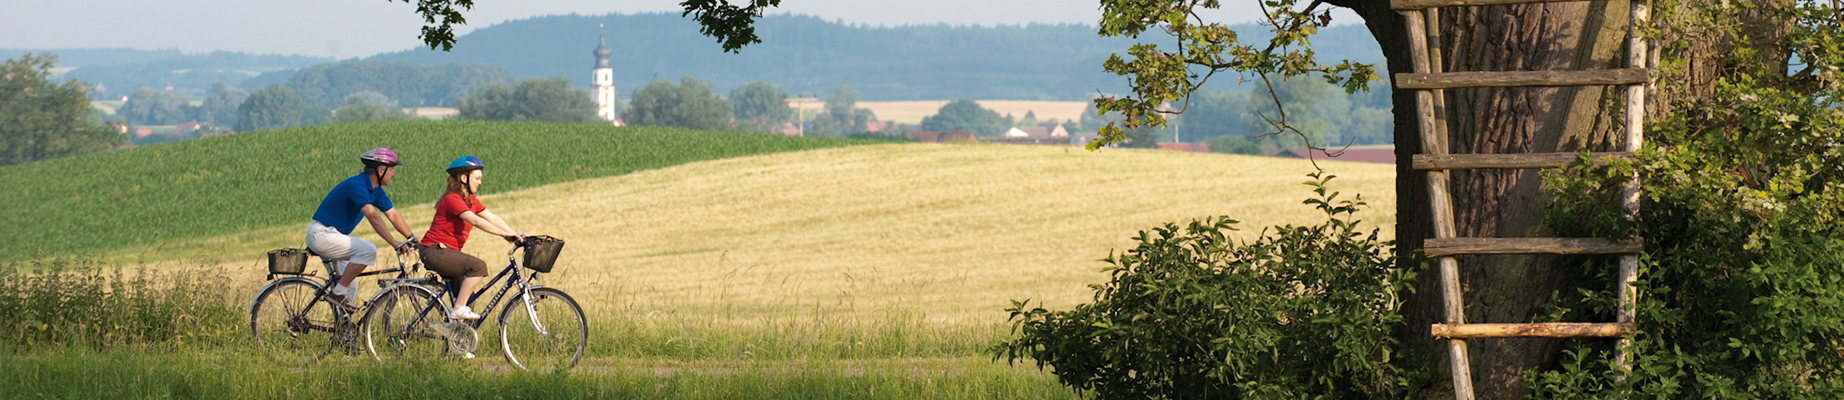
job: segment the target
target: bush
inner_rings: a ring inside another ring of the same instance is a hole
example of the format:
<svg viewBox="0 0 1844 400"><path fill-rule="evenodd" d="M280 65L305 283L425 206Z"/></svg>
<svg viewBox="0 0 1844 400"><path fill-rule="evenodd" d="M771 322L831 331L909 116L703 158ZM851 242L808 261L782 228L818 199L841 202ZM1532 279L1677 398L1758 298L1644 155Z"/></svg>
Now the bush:
<svg viewBox="0 0 1844 400"><path fill-rule="evenodd" d="M1319 197L1304 201L1326 213L1326 222L1311 226L1276 226L1252 242L1236 243L1230 236L1238 222L1220 216L1192 222L1182 229L1173 224L1140 233L1140 245L1127 253L1108 257L1110 281L1095 286L1095 302L1055 313L1017 301L1008 309L1016 338L994 346L994 352L1012 362L1029 357L1040 367L1052 367L1062 383L1100 398L1366 398L1401 397L1409 390L1412 374L1391 364L1397 344L1392 332L1402 321L1396 292L1410 288L1413 272L1397 268L1392 243L1380 240L1376 229L1363 233L1354 214L1365 204L1360 199L1341 201L1324 186L1333 176L1314 173L1311 185Z"/></svg>

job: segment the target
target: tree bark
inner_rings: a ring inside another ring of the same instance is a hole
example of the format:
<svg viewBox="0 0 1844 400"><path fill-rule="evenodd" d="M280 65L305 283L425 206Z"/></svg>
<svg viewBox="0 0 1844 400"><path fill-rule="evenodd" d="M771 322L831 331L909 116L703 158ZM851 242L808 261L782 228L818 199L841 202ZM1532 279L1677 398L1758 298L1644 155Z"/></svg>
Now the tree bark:
<svg viewBox="0 0 1844 400"><path fill-rule="evenodd" d="M1626 1L1585 2L1440 8L1438 22L1442 71L1524 71L1623 68L1630 4ZM1444 115L1450 154L1476 154L1617 151L1625 135L1615 113L1625 99L1618 87L1476 88L1446 90ZM1731 10L1737 17L1721 20L1745 38L1694 21L1671 19L1699 15L1685 3L1672 10L1653 10L1654 21L1670 44L1654 41L1648 67L1653 70L1646 111L1650 120L1667 115L1673 106L1710 97L1723 71L1740 67L1719 62L1717 56L1744 42L1758 51L1754 59L1728 62L1753 64L1784 77L1791 52L1784 42L1790 26L1779 11L1791 5L1790 0L1766 0L1756 8ZM1555 256L1472 256L1459 259L1466 323L1528 323L1549 307L1575 300L1576 288L1607 289L1614 283L1585 280L1580 268L1563 267ZM1449 175L1459 237L1552 237L1541 216L1547 202L1537 170L1467 170ZM1433 232L1425 173L1411 169L1412 155L1423 152L1412 89L1395 91L1398 215L1398 257L1405 263L1416 262L1416 253ZM1474 339L1467 342L1477 399L1521 398L1527 396L1523 372L1555 368L1564 339ZM1398 334L1408 351L1401 363L1411 368L1435 367L1430 385L1421 395L1428 398L1452 398L1446 347L1431 337L1430 325L1444 320L1439 275L1424 267L1414 293L1404 293L1403 313L1407 324ZM1385 54L1388 74L1412 72L1409 42L1404 19L1383 0L1327 0L1328 4L1351 8L1362 16ZM1661 49L1680 63L1674 69L1658 69Z"/></svg>
<svg viewBox="0 0 1844 400"><path fill-rule="evenodd" d="M1628 2L1595 2L1438 8L1439 43L1430 45L1442 51L1441 71L1530 71L1622 68ZM1614 151L1623 134L1609 107L1620 102L1622 93L1604 86L1553 88L1470 88L1445 90L1449 153L1470 154ZM1579 280L1569 269L1557 267L1555 257L1511 256L1473 256L1459 259L1466 323L1533 323L1556 295L1571 296ZM1450 185L1459 237L1550 237L1541 217L1546 202L1536 170L1453 170ZM1523 338L1519 339L1473 339L1468 342L1475 392L1482 399L1525 397L1523 371L1553 367L1560 353L1562 339ZM1397 90L1394 94L1396 125L1399 257L1407 262L1433 232L1424 172L1411 170L1411 155L1423 152L1414 110L1414 90ZM1430 336L1430 325L1444 320L1438 273L1424 268L1414 293L1406 294L1403 312L1408 322L1398 336L1411 351L1405 364L1438 367L1424 396L1452 398L1446 348ZM1361 15L1385 52L1389 73L1410 72L1409 40L1403 18L1383 0L1348 4Z"/></svg>

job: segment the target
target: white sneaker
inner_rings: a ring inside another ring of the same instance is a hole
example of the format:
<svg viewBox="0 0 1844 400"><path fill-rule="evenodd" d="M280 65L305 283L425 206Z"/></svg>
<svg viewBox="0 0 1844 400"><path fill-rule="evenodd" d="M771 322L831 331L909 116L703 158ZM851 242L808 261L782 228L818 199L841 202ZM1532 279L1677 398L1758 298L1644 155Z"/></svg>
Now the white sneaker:
<svg viewBox="0 0 1844 400"><path fill-rule="evenodd" d="M468 352L463 355L464 360L465 359L473 359L477 357L473 354L474 353Z"/></svg>
<svg viewBox="0 0 1844 400"><path fill-rule="evenodd" d="M470 307L464 305L456 308L449 314L449 319L462 320L471 320L478 319L481 317L471 310Z"/></svg>
<svg viewBox="0 0 1844 400"><path fill-rule="evenodd" d="M329 291L332 298L336 303L341 305L348 309L357 309L356 293L356 289L348 286L335 284Z"/></svg>

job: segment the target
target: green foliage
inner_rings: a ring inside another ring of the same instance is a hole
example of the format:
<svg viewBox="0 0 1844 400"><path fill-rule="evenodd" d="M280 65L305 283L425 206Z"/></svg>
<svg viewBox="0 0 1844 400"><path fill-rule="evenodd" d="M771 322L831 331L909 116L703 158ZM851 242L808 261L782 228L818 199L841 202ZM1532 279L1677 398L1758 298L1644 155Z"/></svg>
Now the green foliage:
<svg viewBox="0 0 1844 400"><path fill-rule="evenodd" d="M1252 103L1259 103L1262 98L1253 98L1254 92L1244 92L1224 90L1201 90L1192 94L1186 107L1185 113L1175 123L1182 128L1182 141L1210 142L1212 139L1223 136L1249 136L1247 129L1251 117L1248 113Z"/></svg>
<svg viewBox="0 0 1844 400"><path fill-rule="evenodd" d="M690 129L717 130L729 129L730 104L718 96L709 84L685 75L678 84L663 80L650 83L634 92L626 120L630 124L646 126L677 127Z"/></svg>
<svg viewBox="0 0 1844 400"><path fill-rule="evenodd" d="M250 94L238 108L236 131L245 132L324 124L331 120L330 111L306 102L291 89L277 84L271 84Z"/></svg>
<svg viewBox="0 0 1844 400"><path fill-rule="evenodd" d="M936 115L925 117L921 123L921 129L928 131L946 131L963 130L972 132L980 136L996 136L1005 132L1010 126L1009 122L994 111L982 107L972 99L962 98L943 105L938 111Z"/></svg>
<svg viewBox="0 0 1844 400"><path fill-rule="evenodd" d="M1064 384L1103 399L1186 398L1402 398L1414 376L1392 364L1397 343L1392 331L1403 322L1396 294L1411 287L1413 271L1397 268L1391 243L1380 240L1376 229L1364 233L1354 215L1364 204L1361 199L1341 200L1324 186L1333 176L1316 174L1310 183L1318 197L1304 201L1326 213L1326 222L1310 226L1276 226L1252 242L1237 243L1231 237L1236 221L1221 217L1195 221L1182 228L1173 224L1140 233L1137 248L1108 258L1109 281L1095 286L1095 302L1067 311L1049 311L1016 301L1008 310L1017 338L994 347L999 356L1014 361L1030 358L1040 367L1051 367Z"/></svg>
<svg viewBox="0 0 1844 400"><path fill-rule="evenodd" d="M733 106L732 115L749 130L765 132L793 119L794 110L785 103L788 96L786 92L769 83L760 81L752 81L731 91L729 100Z"/></svg>
<svg viewBox="0 0 1844 400"><path fill-rule="evenodd" d="M863 133L867 133L869 123L876 120L875 113L869 109L857 108L856 103L861 97L861 93L851 86L841 84L825 100L824 108L812 121L812 126L807 130L806 135L828 136L837 137Z"/></svg>
<svg viewBox="0 0 1844 400"><path fill-rule="evenodd" d="M197 109L189 104L189 99L182 94L143 87L135 92L118 110L117 114L125 118L129 123L145 125L175 125L195 120Z"/></svg>
<svg viewBox="0 0 1844 400"><path fill-rule="evenodd" d="M0 355L0 391L13 397L63 399L219 398L250 399L332 398L357 400L438 398L464 400L522 399L679 399L690 400L781 399L843 400L862 399L1075 399L1046 375L1018 371L981 360L836 361L832 360L762 362L683 363L672 360L609 360L604 364L580 365L569 373L510 372L497 355L483 354L478 360L427 359L380 363L367 356L331 355L313 367L289 368L265 361L246 346L157 346L145 349L62 349L34 352L14 357Z"/></svg>
<svg viewBox="0 0 1844 400"><path fill-rule="evenodd" d="M21 349L67 344L100 346L135 345L184 341L221 343L233 339L245 339L237 323L249 314L232 304L218 277L208 272L189 271L185 273L161 272L102 265L95 260L58 258L0 262L0 319L9 322L0 327L0 342L15 344Z"/></svg>
<svg viewBox="0 0 1844 400"><path fill-rule="evenodd" d="M1251 155L1264 155L1262 150L1259 145L1245 137L1234 135L1224 135L1211 138L1206 141L1211 152L1216 153Z"/></svg>
<svg viewBox="0 0 1844 400"><path fill-rule="evenodd" d="M1645 238L1637 306L1639 330L1633 338L1634 369L1628 379L1617 379L1610 345L1582 343L1566 353L1562 370L1531 372L1531 385L1539 398L1738 398L1829 399L1844 396L1844 267L1844 132L1844 104L1836 70L1844 65L1844 33L1835 29L1835 8L1807 3L1751 11L1692 2L1664 19L1686 22L1675 28L1743 37L1741 12L1782 16L1793 33L1785 42L1808 71L1792 74L1785 61L1754 63L1755 50L1744 47L1723 53L1715 92L1707 98L1676 104L1673 113L1647 131L1649 146L1634 160L1604 167L1586 166L1545 176L1556 199L1547 217L1565 235L1616 237L1635 235ZM1585 304L1572 311L1581 318L1612 318L1614 292L1584 290ZM1643 178L1644 201L1635 219L1629 221L1615 199L1629 176ZM1612 261L1586 262L1585 276L1611 280L1615 270ZM1685 49L1666 47L1669 56ZM1659 9L1678 10L1668 2Z"/></svg>
<svg viewBox="0 0 1844 400"><path fill-rule="evenodd" d="M341 107L349 95L363 91L373 91L384 95L400 104L438 106L474 93L482 87L495 83L511 83L514 76L504 68L492 65L471 63L451 63L439 65L427 65L405 61L365 60L313 66L297 70L284 85L295 90L308 103L327 108ZM382 104L377 101L369 101L373 104Z"/></svg>
<svg viewBox="0 0 1844 400"><path fill-rule="evenodd" d="M1164 127L1167 115L1180 112L1158 109L1163 105L1182 101L1221 71L1253 72L1266 82L1272 74L1286 80L1296 76L1318 74L1329 83L1342 86L1349 93L1366 90L1370 81L1378 80L1373 66L1346 61L1330 66L1317 64L1309 37L1329 22L1329 16L1315 15L1321 2L1312 2L1303 9L1295 10L1295 0L1264 1L1265 21L1273 34L1264 48L1238 42L1238 33L1219 23L1202 23L1201 19L1193 20L1198 8L1215 9L1221 5L1217 2L1149 2L1134 0L1103 0L1100 35L1137 37L1146 31L1156 29L1176 36L1178 49L1166 52L1152 42L1130 46L1131 62L1113 54L1103 65L1106 71L1130 77L1132 96L1106 96L1093 100L1101 113L1119 112L1125 117L1100 129L1102 137L1088 144L1090 149L1126 139L1125 130ZM1283 117L1273 120L1276 134L1293 134L1289 120Z"/></svg>
<svg viewBox="0 0 1844 400"><path fill-rule="evenodd" d="M49 71L57 60L56 54L33 55L28 53L19 58L6 60L0 67L0 165L15 164L98 151L127 141L125 136L92 118L88 99L85 94L88 85L80 81L68 80L61 85L49 78Z"/></svg>
<svg viewBox="0 0 1844 400"><path fill-rule="evenodd" d="M1247 103L1247 130L1243 135L1274 140L1283 150L1313 147L1334 147L1348 145L1385 144L1393 142L1393 118L1387 98L1387 88L1355 95L1339 92L1336 86L1312 79L1294 79L1277 82L1271 86L1262 82L1250 93L1256 101ZM1383 104L1359 104L1354 101L1375 100L1379 92L1383 93ZM1288 119L1290 126L1284 127L1279 123Z"/></svg>
<svg viewBox="0 0 1844 400"><path fill-rule="evenodd" d="M384 105L375 105L360 97L352 97L345 106L335 111L335 120L342 123L380 121L397 121L414 119L392 103Z"/></svg>
<svg viewBox="0 0 1844 400"><path fill-rule="evenodd" d="M222 82L213 85L206 98L198 108L198 121L212 126L223 127L235 127L237 119L236 109L250 96L248 92L240 88L225 86Z"/></svg>
<svg viewBox="0 0 1844 400"><path fill-rule="evenodd" d="M0 260L32 257L35 253L67 254L230 234L268 227L302 224L334 182L360 172L356 156L371 147L390 146L408 163L388 190L400 207L434 200L443 190L444 162L465 153L491 160L495 168L493 191L507 191L713 159L848 145L855 142L838 139L571 124L452 121L406 121L307 127L214 137L4 167L0 167L0 203L11 207L0 215L0 226L57 228L0 230Z"/></svg>
<svg viewBox="0 0 1844 400"><path fill-rule="evenodd" d="M458 102L458 118L472 120L534 121L566 123L600 123L605 122L595 115L597 106L586 91L570 89L570 79L561 75L548 79L527 78L514 87L499 83L490 83Z"/></svg>

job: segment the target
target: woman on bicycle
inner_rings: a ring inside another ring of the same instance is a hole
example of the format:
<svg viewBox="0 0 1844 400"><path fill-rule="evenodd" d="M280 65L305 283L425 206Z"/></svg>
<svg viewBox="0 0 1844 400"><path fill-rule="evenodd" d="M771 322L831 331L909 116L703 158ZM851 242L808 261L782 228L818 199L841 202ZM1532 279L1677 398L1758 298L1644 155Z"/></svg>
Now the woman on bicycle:
<svg viewBox="0 0 1844 400"><path fill-rule="evenodd" d="M447 168L448 176L445 192L436 204L436 211L430 227L420 243L425 247L420 253L421 259L426 266L451 281L460 278L461 285L454 302L456 306L450 314L451 319L477 319L481 317L468 306L476 288L488 272L485 261L461 251L473 226L514 243L524 237L480 203L475 194L483 177L484 164L479 158L469 155L457 158Z"/></svg>

